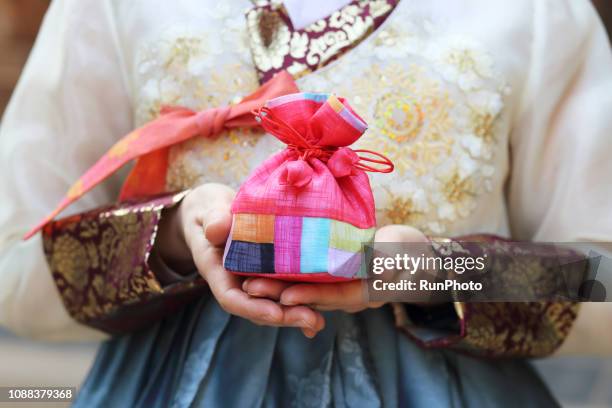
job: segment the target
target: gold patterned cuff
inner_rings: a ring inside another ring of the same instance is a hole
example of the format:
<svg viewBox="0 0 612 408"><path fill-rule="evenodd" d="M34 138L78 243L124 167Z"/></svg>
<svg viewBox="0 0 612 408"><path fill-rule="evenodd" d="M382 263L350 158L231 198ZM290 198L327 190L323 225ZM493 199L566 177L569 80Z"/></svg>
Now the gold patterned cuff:
<svg viewBox="0 0 612 408"><path fill-rule="evenodd" d="M569 302L545 301L531 302L454 302L454 311L459 324L456 331L435 330L431 320L412 321L404 303L393 305L397 325L419 344L427 348L447 347L474 355L494 357L542 357L552 354L565 340L577 315L578 304ZM532 243L532 250L535 261L527 265L509 255L512 243L500 237L480 234L451 239L445 238L430 238L431 241L447 243L478 242L494 243L495 251L488 255L495 258L499 253L501 261L495 263L495 274L520 275L519 272L527 270L533 279L545 283L555 278L546 266L548 257L557 255L555 251L551 252L546 244Z"/></svg>
<svg viewBox="0 0 612 408"><path fill-rule="evenodd" d="M449 348L477 356L494 357L511 357L534 358L550 355L561 345L567 336L577 315L578 304L567 302L501 302L471 303L455 302L454 306L459 322L459 329L457 333L434 330L429 327L420 326L411 320L404 304L398 303L392 304L397 327L424 348Z"/></svg>
<svg viewBox="0 0 612 408"><path fill-rule="evenodd" d="M487 303L460 303L464 315L463 322L463 337L455 347L473 354L497 357L518 357L531 358L544 357L549 355L559 348L567 336L577 315L579 304L570 302L491 302Z"/></svg>
<svg viewBox="0 0 612 408"><path fill-rule="evenodd" d="M124 203L79 214L52 222L43 231L44 249L53 278L67 310L74 319L84 324L112 333L126 332L144 326L164 316L165 304L177 306L178 294L201 290L202 283L197 280L184 281L164 287L149 266L149 259L163 209L176 205L188 192L159 197L145 202Z"/></svg>

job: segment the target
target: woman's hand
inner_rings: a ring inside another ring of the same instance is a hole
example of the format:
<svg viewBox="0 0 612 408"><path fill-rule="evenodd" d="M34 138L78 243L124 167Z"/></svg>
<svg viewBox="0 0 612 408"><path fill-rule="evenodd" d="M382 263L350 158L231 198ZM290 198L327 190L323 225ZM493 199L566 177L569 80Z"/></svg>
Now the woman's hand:
<svg viewBox="0 0 612 408"><path fill-rule="evenodd" d="M352 313L358 312L368 308L374 308L381 307L385 303L377 302L367 302L363 282L358 280L344 283L315 283L289 284L285 282L261 282L268 279L251 278L244 282L244 290L251 295L274 299L278 299L281 304L286 306L301 305L307 305L317 310L323 311L340 310ZM383 227L376 232L375 242L428 242L426 236L417 229L401 225L392 225Z"/></svg>
<svg viewBox="0 0 612 408"><path fill-rule="evenodd" d="M208 283L212 293L222 308L229 313L242 317L261 325L300 327L307 337L312 337L324 327L324 319L320 314L308 307L299 305L288 307L279 304L273 300L262 297L253 297L242 290L242 279L224 269L222 264L223 248L230 231L232 220L230 209L235 192L227 186L212 183L203 185L191 191L179 205L163 216L156 244L162 258L175 267L194 263L200 273ZM261 278L259 286L271 293L270 287L277 288L277 281Z"/></svg>

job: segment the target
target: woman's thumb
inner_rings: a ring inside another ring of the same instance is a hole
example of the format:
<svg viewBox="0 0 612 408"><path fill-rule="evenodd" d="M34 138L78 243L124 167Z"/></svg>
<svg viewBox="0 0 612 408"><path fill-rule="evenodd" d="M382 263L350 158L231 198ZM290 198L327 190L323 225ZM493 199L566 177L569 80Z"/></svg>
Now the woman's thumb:
<svg viewBox="0 0 612 408"><path fill-rule="evenodd" d="M232 223L232 216L228 208L227 210L212 210L207 216L205 220L204 231L206 239L210 242L211 245L218 246L224 244L229 235Z"/></svg>

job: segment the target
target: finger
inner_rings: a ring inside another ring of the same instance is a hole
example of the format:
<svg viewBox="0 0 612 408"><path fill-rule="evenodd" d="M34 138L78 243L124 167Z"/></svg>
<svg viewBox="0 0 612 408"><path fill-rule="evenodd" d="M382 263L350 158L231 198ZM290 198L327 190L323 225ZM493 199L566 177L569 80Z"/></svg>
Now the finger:
<svg viewBox="0 0 612 408"><path fill-rule="evenodd" d="M235 195L234 191L230 188L226 186L217 184L205 184L194 190L193 195L189 201L189 212L194 215L192 219L196 225L204 231L206 237L212 245L222 245L228 237L231 226L232 218L230 208Z"/></svg>
<svg viewBox="0 0 612 408"><path fill-rule="evenodd" d="M214 296L224 310L229 313L251 320L259 320L271 325L283 323L283 318L284 314L282 309L276 302L266 299L255 298L251 297L241 289L241 283L239 278L235 275L225 270L221 265L222 251L220 248L209 247L201 251L194 251L194 260L199 270L205 277Z"/></svg>
<svg viewBox="0 0 612 408"><path fill-rule="evenodd" d="M211 210L216 209L221 209L225 210L229 208L235 196L235 192L230 188L222 185L212 184L204 184L191 191L185 198L181 204L181 207L185 208L192 214L200 216L204 215Z"/></svg>
<svg viewBox="0 0 612 408"><path fill-rule="evenodd" d="M254 319L263 320L269 323L274 323L281 324L283 320L283 310L279 305L272 301L267 299L253 298L241 290L238 277L226 271L220 266L215 266L207 275L212 292L222 308L229 313L249 319Z"/></svg>
<svg viewBox="0 0 612 408"><path fill-rule="evenodd" d="M232 221L232 216L228 207L225 211L220 209L210 211L206 211L199 213L195 216L191 217L192 221L186 224L185 237L189 247L193 253L196 248L202 249L211 246L220 246L226 241L231 229Z"/></svg>
<svg viewBox="0 0 612 408"><path fill-rule="evenodd" d="M422 242L426 243L429 242L426 236L419 230L410 226L400 225L388 225L377 230L375 234L375 242Z"/></svg>
<svg viewBox="0 0 612 408"><path fill-rule="evenodd" d="M309 328L301 328L302 332L306 337L311 339L315 337L318 333L319 332L324 329L325 325L325 321L322 315L318 314L319 321L318 321L317 325L314 330Z"/></svg>
<svg viewBox="0 0 612 408"><path fill-rule="evenodd" d="M304 335L306 337L310 339L314 338L316 335L318 333L314 331L309 329L304 329L303 327L302 332Z"/></svg>
<svg viewBox="0 0 612 408"><path fill-rule="evenodd" d="M283 326L298 327L310 330L316 333L323 329L325 326L325 320L322 314L306 306L298 305L300 306L287 307L283 307L284 313Z"/></svg>
<svg viewBox="0 0 612 408"><path fill-rule="evenodd" d="M245 292L252 296L259 297L264 297L278 301L283 290L292 285L292 283L270 278L248 278L243 283L242 287Z"/></svg>
<svg viewBox="0 0 612 408"><path fill-rule="evenodd" d="M311 304L324 305L329 306L334 305L338 306L347 305L357 305L365 303L362 284L362 281L350 281L352 282L325 284L297 284L289 287L281 293L280 303L284 305Z"/></svg>
<svg viewBox="0 0 612 408"><path fill-rule="evenodd" d="M282 322L278 323L270 324L270 322L259 319L251 319L252 322L259 325L267 325L289 327L296 327L303 330L307 330L312 333L315 334L322 330L325 326L325 320L322 314L319 313L306 306L295 306L293 307L283 307L284 313L284 318Z"/></svg>
<svg viewBox="0 0 612 408"><path fill-rule="evenodd" d="M204 226L204 235L211 245L218 246L225 243L230 233L232 222L232 216L228 207L225 211L217 210L210 213L206 218Z"/></svg>
<svg viewBox="0 0 612 408"><path fill-rule="evenodd" d="M267 325L276 326L285 325L284 314L282 307L274 301L268 299L251 297L238 287L233 287L225 289L217 290L215 297L223 309L227 312L234 315L242 317L249 320L260 322Z"/></svg>

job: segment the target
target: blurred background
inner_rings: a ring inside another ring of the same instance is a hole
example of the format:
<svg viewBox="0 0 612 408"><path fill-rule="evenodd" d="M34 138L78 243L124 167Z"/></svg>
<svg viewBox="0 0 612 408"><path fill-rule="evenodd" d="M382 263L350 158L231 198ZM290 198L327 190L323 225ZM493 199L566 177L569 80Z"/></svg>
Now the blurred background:
<svg viewBox="0 0 612 408"><path fill-rule="evenodd" d="M97 344L71 344L51 345L18 338L0 329L0 386L78 386L82 381L93 360ZM566 357L548 359L534 363L564 407L612 407L612 359ZM4 110L26 60L50 0L0 0L0 116ZM608 28L608 33L612 33L612 0L593 0Z"/></svg>

